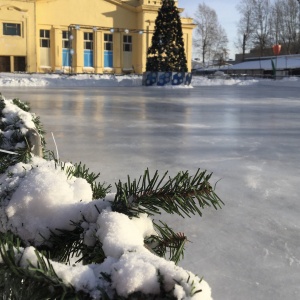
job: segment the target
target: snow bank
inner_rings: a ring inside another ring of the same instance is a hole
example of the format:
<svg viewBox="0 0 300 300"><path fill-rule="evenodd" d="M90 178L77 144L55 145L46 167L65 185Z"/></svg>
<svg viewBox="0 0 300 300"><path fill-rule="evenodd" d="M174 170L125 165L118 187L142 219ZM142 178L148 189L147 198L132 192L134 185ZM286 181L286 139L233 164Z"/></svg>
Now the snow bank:
<svg viewBox="0 0 300 300"><path fill-rule="evenodd" d="M121 76L109 75L85 74L72 75L58 74L20 74L4 73L0 73L0 86L15 87L21 86L36 87L50 86L65 87L69 87L100 86L142 86L142 76L136 75L125 75Z"/></svg>
<svg viewBox="0 0 300 300"><path fill-rule="evenodd" d="M23 86L32 87L54 86L61 87L77 87L92 86L99 87L122 86L134 87L134 86L142 86L142 75L125 75L119 76L104 74L105 75L93 74L79 74L75 75L57 74L24 74L0 73L0 86L13 87ZM281 80L259 79L227 79L217 78L211 79L200 76L193 76L192 82L192 86L176 86L154 87L157 88L190 88L198 86L214 86L223 85L227 86L234 85L253 85L257 84L280 85L289 87L294 86L299 86L300 78L294 77L285 78Z"/></svg>

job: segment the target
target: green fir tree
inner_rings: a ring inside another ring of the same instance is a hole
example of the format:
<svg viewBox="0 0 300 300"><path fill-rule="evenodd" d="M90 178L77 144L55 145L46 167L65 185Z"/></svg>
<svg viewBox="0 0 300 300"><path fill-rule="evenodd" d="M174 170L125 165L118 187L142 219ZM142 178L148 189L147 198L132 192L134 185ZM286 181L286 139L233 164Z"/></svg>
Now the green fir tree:
<svg viewBox="0 0 300 300"><path fill-rule="evenodd" d="M187 72L187 62L185 52L183 37L182 26L178 8L176 6L174 0L163 0L162 5L158 12L158 15L155 22L155 28L152 40L152 44L147 53L147 58L146 71L159 72Z"/></svg>

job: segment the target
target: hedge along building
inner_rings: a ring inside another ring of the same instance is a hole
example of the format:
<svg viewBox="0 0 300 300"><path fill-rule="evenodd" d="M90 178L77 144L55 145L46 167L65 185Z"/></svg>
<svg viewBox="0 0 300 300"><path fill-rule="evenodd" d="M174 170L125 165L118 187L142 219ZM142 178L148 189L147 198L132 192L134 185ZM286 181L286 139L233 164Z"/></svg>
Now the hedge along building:
<svg viewBox="0 0 300 300"><path fill-rule="evenodd" d="M145 71L147 50L150 45L158 10L161 5L161 1L147 0L17 0L0 0L0 20L1 24L0 31L0 72L24 71L29 72L100 73L113 73L120 74L130 72L141 74ZM192 31L195 26L191 18L181 18L188 68L191 69L192 41Z"/></svg>

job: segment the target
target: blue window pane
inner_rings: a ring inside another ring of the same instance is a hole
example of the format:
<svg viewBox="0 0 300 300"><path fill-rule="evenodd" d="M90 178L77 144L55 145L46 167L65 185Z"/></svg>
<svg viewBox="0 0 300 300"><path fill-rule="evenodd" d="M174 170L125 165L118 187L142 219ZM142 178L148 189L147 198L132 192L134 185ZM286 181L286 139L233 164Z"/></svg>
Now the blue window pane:
<svg viewBox="0 0 300 300"><path fill-rule="evenodd" d="M93 67L94 63L93 62L93 50L84 50L84 67Z"/></svg>
<svg viewBox="0 0 300 300"><path fill-rule="evenodd" d="M71 66L70 52L69 49L63 49L62 54L63 66Z"/></svg>
<svg viewBox="0 0 300 300"><path fill-rule="evenodd" d="M109 51L105 50L104 53L104 67L111 67L112 69L113 65L113 51Z"/></svg>

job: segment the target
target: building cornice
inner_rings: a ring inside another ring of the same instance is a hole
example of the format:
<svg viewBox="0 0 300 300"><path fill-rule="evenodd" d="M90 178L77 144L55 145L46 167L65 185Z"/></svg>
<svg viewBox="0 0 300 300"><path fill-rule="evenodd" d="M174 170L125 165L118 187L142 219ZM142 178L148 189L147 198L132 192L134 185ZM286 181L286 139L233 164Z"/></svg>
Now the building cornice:
<svg viewBox="0 0 300 300"><path fill-rule="evenodd" d="M143 3L146 1L143 1L139 4L135 6L131 5L123 0L104 0L111 3L117 5L134 12L140 12L144 11L157 12L161 6L160 4L147 4ZM179 12L181 13L185 10L182 8L178 8Z"/></svg>
<svg viewBox="0 0 300 300"><path fill-rule="evenodd" d="M28 12L28 10L26 9L21 8L16 6L8 5L2 5L1 7L0 5L0 10L6 10L4 9L11 10L15 10L21 12Z"/></svg>
<svg viewBox="0 0 300 300"><path fill-rule="evenodd" d="M113 4L124 8L130 11L137 12L137 8L126 3L125 3L121 0L105 0L105 1Z"/></svg>

